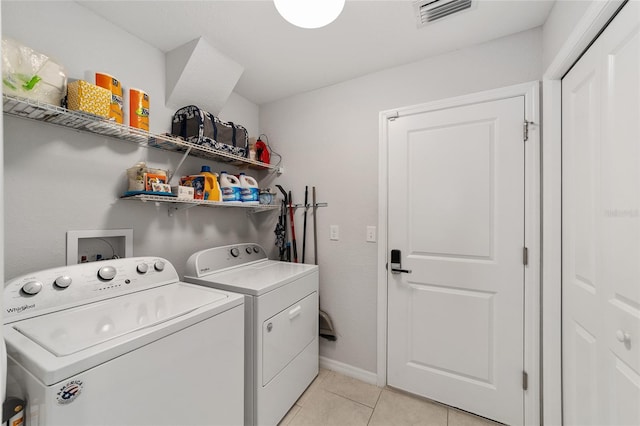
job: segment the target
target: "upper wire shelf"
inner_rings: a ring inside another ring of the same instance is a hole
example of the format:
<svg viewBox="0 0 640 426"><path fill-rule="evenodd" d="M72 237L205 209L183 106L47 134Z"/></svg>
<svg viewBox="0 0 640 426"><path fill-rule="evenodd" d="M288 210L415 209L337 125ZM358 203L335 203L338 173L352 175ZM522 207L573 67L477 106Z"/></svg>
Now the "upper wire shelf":
<svg viewBox="0 0 640 426"><path fill-rule="evenodd" d="M3 112L12 116L44 122L69 128L76 130L110 137L135 143L144 147L150 147L172 152L187 153L191 156L218 162L222 162L241 167L246 165L250 168L261 170L274 170L276 166L207 147L188 142L174 136L163 134L154 134L143 130L120 124L92 115L24 98L16 97L3 94Z"/></svg>

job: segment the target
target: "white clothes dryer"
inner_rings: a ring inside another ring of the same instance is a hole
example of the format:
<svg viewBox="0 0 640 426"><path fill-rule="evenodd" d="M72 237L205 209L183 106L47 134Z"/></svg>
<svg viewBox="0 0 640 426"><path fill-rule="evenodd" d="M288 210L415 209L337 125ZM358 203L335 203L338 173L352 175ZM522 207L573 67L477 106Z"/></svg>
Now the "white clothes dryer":
<svg viewBox="0 0 640 426"><path fill-rule="evenodd" d="M244 317L243 298L236 294L180 282L175 268L165 259L154 257L136 257L66 266L32 273L7 281L4 291L4 336L7 344L8 370L7 395L27 399L26 420L28 425L237 425L242 423L244 415L243 392Z"/></svg>
<svg viewBox="0 0 640 426"><path fill-rule="evenodd" d="M318 347L318 293L319 275L318 266L269 260L261 247L251 242L208 249L195 253L188 259L185 271L185 281L245 295L246 352L245 391L245 425L277 425L317 375L319 358Z"/></svg>

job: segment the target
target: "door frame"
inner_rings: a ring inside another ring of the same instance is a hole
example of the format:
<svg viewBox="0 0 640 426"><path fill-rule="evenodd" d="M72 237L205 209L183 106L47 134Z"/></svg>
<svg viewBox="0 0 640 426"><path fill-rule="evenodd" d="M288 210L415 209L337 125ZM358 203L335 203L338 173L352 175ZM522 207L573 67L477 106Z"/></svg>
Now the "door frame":
<svg viewBox="0 0 640 426"><path fill-rule="evenodd" d="M525 120L534 123L529 126L528 139L525 143L525 244L528 249L528 265L525 269L524 284L524 368L528 375L528 390L524 392L524 424L539 424L540 414L540 351L535 349L540 347L540 215L541 208L540 185L540 93L540 82L535 81L422 104L383 111L379 113L378 218L379 239L378 246L378 262L377 359L377 386L385 386L387 382L387 308L388 304L387 291L388 287L386 266L388 249L387 235L388 231L388 121L399 117L443 109L520 96L525 97Z"/></svg>
<svg viewBox="0 0 640 426"><path fill-rule="evenodd" d="M550 425L562 425L562 317L561 313L562 301L562 195L561 191L562 185L561 175L562 167L562 103L561 80L624 3L624 0L605 0L592 2L544 73L542 85L542 116L543 122L542 137L544 144L542 151L542 245L541 330L542 334L541 361L542 368L541 387L541 424Z"/></svg>

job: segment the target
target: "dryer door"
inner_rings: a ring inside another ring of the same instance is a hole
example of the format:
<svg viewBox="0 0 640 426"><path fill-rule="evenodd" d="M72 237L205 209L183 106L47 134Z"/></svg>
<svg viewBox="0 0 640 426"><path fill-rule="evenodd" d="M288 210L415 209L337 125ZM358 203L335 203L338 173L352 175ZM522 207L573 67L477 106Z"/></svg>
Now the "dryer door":
<svg viewBox="0 0 640 426"><path fill-rule="evenodd" d="M318 334L318 293L314 292L286 308L277 314L263 322L262 331L263 354L262 385L265 386L287 365L313 341Z"/></svg>

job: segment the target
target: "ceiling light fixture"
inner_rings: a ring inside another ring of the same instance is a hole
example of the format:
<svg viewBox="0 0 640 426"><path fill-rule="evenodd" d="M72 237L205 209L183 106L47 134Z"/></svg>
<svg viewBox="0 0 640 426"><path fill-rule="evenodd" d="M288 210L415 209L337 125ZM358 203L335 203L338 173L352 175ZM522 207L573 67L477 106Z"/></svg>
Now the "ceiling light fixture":
<svg viewBox="0 0 640 426"><path fill-rule="evenodd" d="M343 9L345 4L345 0L274 0L274 3L280 15L290 23L301 28L313 29L323 27L331 23L339 16Z"/></svg>

